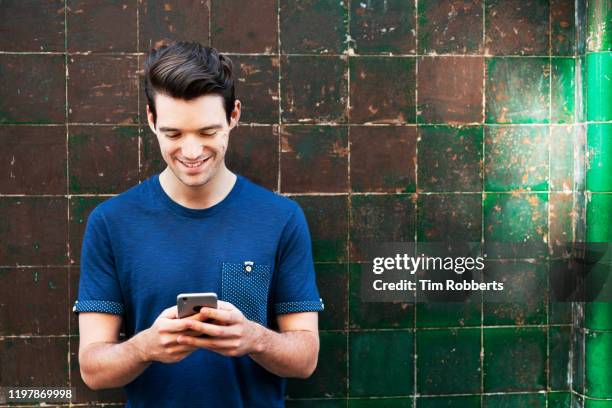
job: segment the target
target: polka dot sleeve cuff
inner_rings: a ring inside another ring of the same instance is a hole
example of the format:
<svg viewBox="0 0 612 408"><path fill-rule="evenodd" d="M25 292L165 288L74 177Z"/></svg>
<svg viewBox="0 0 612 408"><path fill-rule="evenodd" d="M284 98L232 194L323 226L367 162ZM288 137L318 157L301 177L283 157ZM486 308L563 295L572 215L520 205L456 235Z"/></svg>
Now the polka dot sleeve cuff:
<svg viewBox="0 0 612 408"><path fill-rule="evenodd" d="M124 314L124 307L122 303L112 301L92 300L83 300L79 301L77 300L74 305L72 310L76 313L83 312L95 312L108 313L113 314L120 315Z"/></svg>
<svg viewBox="0 0 612 408"><path fill-rule="evenodd" d="M275 311L277 314L281 314L303 312L314 311L318 312L324 310L324 305L321 298L319 301L304 301L290 302L276 303L274 306Z"/></svg>

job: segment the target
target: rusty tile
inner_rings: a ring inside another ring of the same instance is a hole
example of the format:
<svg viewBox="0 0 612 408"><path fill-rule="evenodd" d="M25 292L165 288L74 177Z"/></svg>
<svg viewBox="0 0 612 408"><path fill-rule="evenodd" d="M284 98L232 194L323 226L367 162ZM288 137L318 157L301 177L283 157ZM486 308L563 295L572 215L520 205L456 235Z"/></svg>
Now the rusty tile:
<svg viewBox="0 0 612 408"><path fill-rule="evenodd" d="M82 241L85 230L87 220L92 210L99 204L110 197L93 196L85 197L73 196L69 198L69 204L70 216L69 223L70 245L70 264L78 264L80 260Z"/></svg>
<svg viewBox="0 0 612 408"><path fill-rule="evenodd" d="M83 381L80 374L79 359L78 361L79 339L77 338L70 338L70 355L71 377L70 379L72 387L76 387L76 397L73 403L89 403L92 401L96 401L99 403L124 403L128 400L122 388L105 389L96 391L89 388Z"/></svg>
<svg viewBox="0 0 612 408"><path fill-rule="evenodd" d="M161 173L167 166L161 154L158 140L156 136L147 125L147 126L139 128L141 142L140 159L139 180L142 181L153 175Z"/></svg>
<svg viewBox="0 0 612 408"><path fill-rule="evenodd" d="M347 260L348 213L348 198L344 195L337 196L293 196L292 199L299 203L307 219L312 240L312 249L315 262L342 262Z"/></svg>
<svg viewBox="0 0 612 408"><path fill-rule="evenodd" d="M365 245L373 243L396 242L407 242L414 241L415 227L415 216L414 196L403 194L399 195L354 195L351 200L350 245L350 259L356 262L365 261Z"/></svg>
<svg viewBox="0 0 612 408"><path fill-rule="evenodd" d="M350 28L355 50L359 54L414 54L416 46L415 27L415 1L403 0L392 0L383 2L363 2L355 1L351 2Z"/></svg>
<svg viewBox="0 0 612 408"><path fill-rule="evenodd" d="M146 52L164 43L175 41L197 41L204 45L209 45L209 0L165 0L162 7L159 1L145 0L139 0L139 31L140 35L139 46L141 52Z"/></svg>
<svg viewBox="0 0 612 408"><path fill-rule="evenodd" d="M391 123L396 124L415 123L415 59L411 57L392 58L388 57L355 57L350 59L350 85L351 105L349 110L351 123ZM388 80L393 77L393 81Z"/></svg>
<svg viewBox="0 0 612 408"><path fill-rule="evenodd" d="M316 263L315 267L317 279L317 284L320 291L320 295L324 302L325 306L325 313L320 314L319 328L322 330L341 330L346 328L348 312L348 268L346 264L340 263Z"/></svg>
<svg viewBox="0 0 612 408"><path fill-rule="evenodd" d="M319 192L348 192L348 151L347 128L343 126L282 126L281 131L281 192L286 193Z"/></svg>
<svg viewBox="0 0 612 408"><path fill-rule="evenodd" d="M421 57L418 61L418 122L423 123L483 123L483 83L482 79L483 71L483 57Z"/></svg>
<svg viewBox="0 0 612 408"><path fill-rule="evenodd" d="M281 58L282 119L283 123L332 122L345 122L347 106L347 75L346 58L340 57L285 56Z"/></svg>
<svg viewBox="0 0 612 408"><path fill-rule="evenodd" d="M417 206L417 241L422 242L480 242L481 236L482 199L480 193L474 194L439 194L431 195L419 194Z"/></svg>
<svg viewBox="0 0 612 408"><path fill-rule="evenodd" d="M230 2L218 1L212 1L211 39L212 46L224 52L265 53L275 53L277 49L277 4L276 0L252 1L247 0Z"/></svg>
<svg viewBox="0 0 612 408"><path fill-rule="evenodd" d="M0 335L68 335L68 323L66 319L66 314L69 309L68 304L68 268L52 268L38 267L36 268L0 268L0 298L4 299L0 305Z"/></svg>
<svg viewBox="0 0 612 408"><path fill-rule="evenodd" d="M575 0L551 0L550 4L551 16L551 55L574 55L576 52L576 33L575 10Z"/></svg>
<svg viewBox="0 0 612 408"><path fill-rule="evenodd" d="M350 128L351 156L351 163L350 170L352 191L367 192L415 192L416 134L416 126L403 126L399 127L393 126L376 127L368 126L354 126Z"/></svg>
<svg viewBox="0 0 612 408"><path fill-rule="evenodd" d="M4 34L0 38L0 51L37 52L63 52L65 47L64 40L64 0L41 1L37 0L21 0L2 3L2 12L4 17L0 21L0 32Z"/></svg>
<svg viewBox="0 0 612 408"><path fill-rule="evenodd" d="M120 2L111 2L103 0L85 1L74 0L68 2L67 22L69 27L67 43L69 52L82 51L107 52L137 52L137 35L137 3L124 1Z"/></svg>
<svg viewBox="0 0 612 408"><path fill-rule="evenodd" d="M439 125L435 126L418 126L419 141L418 150L419 191L435 191L439 192L462 191L482 191L482 155L483 131L481 126L467 126L461 127Z"/></svg>
<svg viewBox="0 0 612 408"><path fill-rule="evenodd" d="M0 248L0 258L2 266L17 265L64 265L67 260L67 198L52 197L0 197L0 240L3 244Z"/></svg>
<svg viewBox="0 0 612 408"><path fill-rule="evenodd" d="M555 250L555 255L562 255L559 253L562 244L575 241L573 234L573 225L577 220L576 208L574 208L574 198L572 193L551 193L549 195L549 203L550 213L549 218L550 244Z"/></svg>
<svg viewBox="0 0 612 408"><path fill-rule="evenodd" d="M575 123L576 109L583 103L579 100L576 100L576 61L571 57L563 58L551 58L551 65L552 72L551 85L551 123Z"/></svg>
<svg viewBox="0 0 612 408"><path fill-rule="evenodd" d="M495 55L549 55L549 0L487 0L486 5L485 26L485 53Z"/></svg>
<svg viewBox="0 0 612 408"><path fill-rule="evenodd" d="M64 337L37 337L33 338L6 338L0 339L0 353L3 359L0 369L0 376L3 380L3 384L7 383L11 386L28 387L51 387L67 387L69 383L68 374L68 339Z"/></svg>
<svg viewBox="0 0 612 408"><path fill-rule="evenodd" d="M65 123L65 70L64 55L10 55L0 55L0 123Z"/></svg>
<svg viewBox="0 0 612 408"><path fill-rule="evenodd" d="M549 116L550 62L547 58L487 58L485 123L549 123Z"/></svg>
<svg viewBox="0 0 612 408"><path fill-rule="evenodd" d="M69 60L68 100L69 108L69 118L70 122L126 124L138 123L138 96L137 61L136 57L127 55L119 56L85 55L72 55Z"/></svg>
<svg viewBox="0 0 612 408"><path fill-rule="evenodd" d="M69 167L70 193L81 194L119 193L124 191L138 183L138 128L134 126L69 126Z"/></svg>
<svg viewBox="0 0 612 408"><path fill-rule="evenodd" d="M279 101L278 79L279 77L279 59L276 57L260 56L231 56L234 68L235 79L236 97L242 102L240 122L245 123L260 123L271 124L278 123Z"/></svg>
<svg viewBox="0 0 612 408"><path fill-rule="evenodd" d="M297 53L338 54L342 52L347 33L346 28L347 11L346 0L301 0L289 2L280 1L280 25L281 47L282 53Z"/></svg>
<svg viewBox="0 0 612 408"><path fill-rule="evenodd" d="M569 125L567 126L551 126L551 133L550 158L550 190L557 191L570 191L574 189L574 169L576 164L580 163L579 157L576 157L578 150L577 144L581 142L578 127Z"/></svg>
<svg viewBox="0 0 612 408"><path fill-rule="evenodd" d="M279 158L279 141L278 126L239 126L231 132L229 146L226 156L226 164L229 169L242 175L270 190L278 190Z"/></svg>
<svg viewBox="0 0 612 408"><path fill-rule="evenodd" d="M426 54L436 53L441 54L451 53L456 54L476 54L482 52L482 25L483 21L482 0L442 0L434 1L418 0L419 21L419 54Z"/></svg>
<svg viewBox="0 0 612 408"><path fill-rule="evenodd" d="M4 146L0 153L0 194L64 194L66 190L66 131L64 126L0 126L0 145Z"/></svg>

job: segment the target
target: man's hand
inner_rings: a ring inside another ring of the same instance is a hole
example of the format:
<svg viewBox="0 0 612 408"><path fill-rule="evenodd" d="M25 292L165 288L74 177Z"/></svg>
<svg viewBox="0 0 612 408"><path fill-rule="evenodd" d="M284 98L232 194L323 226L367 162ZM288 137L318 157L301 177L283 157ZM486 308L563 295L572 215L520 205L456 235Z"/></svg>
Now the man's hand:
<svg viewBox="0 0 612 408"><path fill-rule="evenodd" d="M132 339L140 338L134 344L140 352L143 361L157 361L165 363L174 363L180 361L197 349L197 347L185 344L178 344L176 337L188 335L201 335L199 333L189 330L191 322L199 320L201 315L197 314L181 319L178 318L177 307L173 306L164 310L157 318L150 328L142 332Z"/></svg>
<svg viewBox="0 0 612 408"><path fill-rule="evenodd" d="M198 314L198 318L185 321L183 328L192 329L192 333L182 333L176 336L176 342L182 346L191 348L204 348L226 356L236 357L261 351L258 343L260 331L263 327L249 320L231 303L218 300L218 309L203 307ZM207 319L215 320L214 324L202 322ZM202 334L207 335L206 337L196 337ZM192 334L197 331L196 336Z"/></svg>

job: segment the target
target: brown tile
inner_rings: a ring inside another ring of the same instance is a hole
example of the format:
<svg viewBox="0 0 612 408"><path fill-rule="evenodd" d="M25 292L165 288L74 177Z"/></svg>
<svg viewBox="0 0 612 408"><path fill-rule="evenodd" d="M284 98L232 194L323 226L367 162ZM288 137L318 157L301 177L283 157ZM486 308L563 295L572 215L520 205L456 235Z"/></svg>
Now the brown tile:
<svg viewBox="0 0 612 408"><path fill-rule="evenodd" d="M415 59L411 57L355 57L350 59L350 123L392 123L396 124L415 123ZM394 78L390 82L389 78Z"/></svg>
<svg viewBox="0 0 612 408"><path fill-rule="evenodd" d="M72 55L69 60L68 101L69 105L69 122L127 124L138 123L138 98L137 59L133 56Z"/></svg>
<svg viewBox="0 0 612 408"><path fill-rule="evenodd" d="M76 399L72 402L77 403L89 403L92 401L96 401L99 403L125 403L127 399L122 388L107 389L96 391L89 388L83 381L80 372L79 359L78 361L79 339L77 338L70 338L70 346L71 386L76 388Z"/></svg>
<svg viewBox="0 0 612 408"><path fill-rule="evenodd" d="M66 131L64 126L0 126L0 145L4 146L0 153L0 194L64 194L66 190Z"/></svg>
<svg viewBox="0 0 612 408"><path fill-rule="evenodd" d="M110 197L101 197L97 196L91 197L70 196L69 201L70 218L69 223L70 245L70 264L78 264L80 260L82 241L85 230L87 218L96 205L108 199Z"/></svg>
<svg viewBox="0 0 612 408"><path fill-rule="evenodd" d="M575 4L575 0L551 0L550 4L551 16L551 51L552 55L574 55L576 52L576 37Z"/></svg>
<svg viewBox="0 0 612 408"><path fill-rule="evenodd" d="M229 169L242 175L270 190L278 190L279 160L279 141L278 126L239 126L235 130L231 132L229 146L226 156L226 164Z"/></svg>
<svg viewBox="0 0 612 408"><path fill-rule="evenodd" d="M486 5L485 26L485 49L487 54L498 55L548 55L549 49L549 0L487 0Z"/></svg>
<svg viewBox="0 0 612 408"><path fill-rule="evenodd" d="M347 264L341 263L316 263L315 267L318 287L325 306L325 312L320 314L319 328L322 330L340 330L345 329L347 325L348 309L348 268Z"/></svg>
<svg viewBox="0 0 612 408"><path fill-rule="evenodd" d="M226 52L261 53L275 53L277 49L277 0L261 0L256 2L248 0L227 2L223 1L212 2L211 37L212 46Z"/></svg>
<svg viewBox="0 0 612 408"><path fill-rule="evenodd" d="M483 123L483 68L484 61L482 57L420 57L418 63L418 123Z"/></svg>
<svg viewBox="0 0 612 408"><path fill-rule="evenodd" d="M417 241L422 242L480 242L481 238L482 197L480 193L474 194L449 194L419 195L417 209Z"/></svg>
<svg viewBox="0 0 612 408"><path fill-rule="evenodd" d="M245 123L260 123L271 124L278 123L279 103L279 92L278 87L279 69L279 59L276 57L260 56L230 56L234 67L235 79L236 97L242 102L240 122Z"/></svg>
<svg viewBox="0 0 612 408"><path fill-rule="evenodd" d="M64 40L64 0L45 1L35 0L21 0L19 1L3 2L2 7L3 17L0 21L0 51L37 52L63 52L65 47Z"/></svg>
<svg viewBox="0 0 612 408"><path fill-rule="evenodd" d="M139 180L142 181L155 174L161 173L167 166L161 154L158 140L156 136L146 124L145 126L140 128L140 137L141 141L140 156L140 169Z"/></svg>
<svg viewBox="0 0 612 408"><path fill-rule="evenodd" d="M375 2L351 1L350 28L355 50L359 54L415 54L416 42L415 2L411 0L393 0L381 2Z"/></svg>
<svg viewBox="0 0 612 408"><path fill-rule="evenodd" d="M134 126L69 126L69 167L70 193L81 194L119 193L124 191L138 183L138 128Z"/></svg>
<svg viewBox="0 0 612 408"><path fill-rule="evenodd" d="M350 174L352 191L367 192L415 192L416 139L416 126L386 126L382 127L366 126L352 126L350 130L350 143L351 157Z"/></svg>
<svg viewBox="0 0 612 408"><path fill-rule="evenodd" d="M3 244L0 248L0 258L2 266L17 265L64 265L67 261L67 198L31 197L0 197L0 240Z"/></svg>
<svg viewBox="0 0 612 408"><path fill-rule="evenodd" d="M577 154L579 150L580 135L576 126L567 125L569 126L551 126L550 153L550 190L557 191L570 191L574 189L574 169L577 163L581 163Z"/></svg>
<svg viewBox="0 0 612 408"><path fill-rule="evenodd" d="M82 51L107 52L136 52L137 34L137 3L124 1L120 2L111 2L103 0L94 0L82 1L76 0L68 2L67 22L69 27L67 43L69 52Z"/></svg>
<svg viewBox="0 0 612 408"><path fill-rule="evenodd" d="M346 57L284 56L281 61L282 79L281 87L282 91L281 115L283 123L334 122L346 122L347 96L347 78Z"/></svg>
<svg viewBox="0 0 612 408"><path fill-rule="evenodd" d="M163 6L158 2L150 0L139 0L139 13L140 51L145 52L162 44L173 41L196 41L204 45L209 45L209 0L165 0Z"/></svg>
<svg viewBox="0 0 612 408"><path fill-rule="evenodd" d="M366 244L390 242L407 242L414 241L415 217L415 203L416 195L405 195L354 195L351 200L350 237L350 256L352 262L364 261Z"/></svg>
<svg viewBox="0 0 612 408"><path fill-rule="evenodd" d="M348 151L347 128L343 126L282 126L281 131L281 192L286 193L325 192L348 192Z"/></svg>
<svg viewBox="0 0 612 408"><path fill-rule="evenodd" d="M337 54L342 52L346 38L347 1L343 0L300 0L292 2L280 1L280 24L281 48L283 53L317 53L324 54L328 53Z"/></svg>
<svg viewBox="0 0 612 408"><path fill-rule="evenodd" d="M69 285L67 268L52 268L38 267L36 268L0 268L0 298L4 300L0 304L0 335L68 335L68 323L66 316L69 311L68 298Z"/></svg>
<svg viewBox="0 0 612 408"><path fill-rule="evenodd" d="M66 99L65 94L65 70L64 55L0 55L0 123L64 123Z"/></svg>
<svg viewBox="0 0 612 408"><path fill-rule="evenodd" d="M572 193L568 192L564 193L551 193L549 199L549 225L550 245L556 250L561 250L561 244L575 241L573 234L573 225L577 220L577 210L574 204L575 199Z"/></svg>
<svg viewBox="0 0 612 408"><path fill-rule="evenodd" d="M443 54L451 53L458 54L476 54L482 52L482 25L483 19L482 0L440 0L434 1L418 0L419 48L419 54L428 54L432 53Z"/></svg>
<svg viewBox="0 0 612 408"><path fill-rule="evenodd" d="M3 380L3 384L7 383L11 386L30 387L36 386L43 387L68 387L68 337L37 337L35 338L6 338L0 339L0 354L3 360L0 366L0 376Z"/></svg>
<svg viewBox="0 0 612 408"><path fill-rule="evenodd" d="M348 209L348 198L344 195L337 196L293 196L292 199L299 203L307 219L312 241L312 249L315 262L342 262L347 260Z"/></svg>

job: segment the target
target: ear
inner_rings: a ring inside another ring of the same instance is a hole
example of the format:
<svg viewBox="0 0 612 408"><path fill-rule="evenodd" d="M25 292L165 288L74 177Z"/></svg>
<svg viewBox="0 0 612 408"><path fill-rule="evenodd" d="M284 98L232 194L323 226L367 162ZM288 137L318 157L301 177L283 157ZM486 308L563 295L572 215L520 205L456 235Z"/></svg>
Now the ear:
<svg viewBox="0 0 612 408"><path fill-rule="evenodd" d="M229 125L230 130L236 127L238 124L240 118L241 110L241 103L239 100L235 100L234 108L230 116L230 127Z"/></svg>
<svg viewBox="0 0 612 408"><path fill-rule="evenodd" d="M149 126L151 130L155 135L156 133L156 131L153 119L153 115L151 111L150 110L149 106L147 103L146 108L147 118Z"/></svg>

